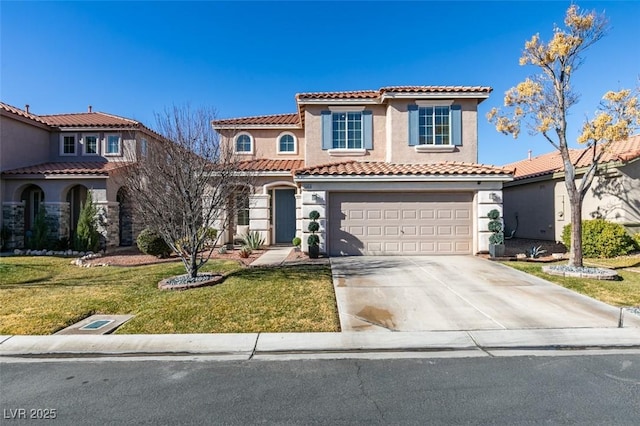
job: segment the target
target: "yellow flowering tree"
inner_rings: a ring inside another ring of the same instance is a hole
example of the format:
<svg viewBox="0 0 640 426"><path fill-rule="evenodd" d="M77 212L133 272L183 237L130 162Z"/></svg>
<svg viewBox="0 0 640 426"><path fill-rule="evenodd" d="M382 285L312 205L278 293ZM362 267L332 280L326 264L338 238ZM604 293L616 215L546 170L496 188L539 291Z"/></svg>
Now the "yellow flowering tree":
<svg viewBox="0 0 640 426"><path fill-rule="evenodd" d="M593 148L591 165L577 184L575 169L570 157L567 141L567 111L577 103L579 97L571 85L571 78L583 62L583 53L606 34L607 22L603 14L581 11L577 5L572 5L567 9L563 28L555 26L552 39L545 44L537 33L526 43L520 62L521 66L531 65L537 68L538 73L505 92L504 110L492 109L487 115L488 120L495 125L497 131L517 138L523 125L533 134L540 134L560 153L563 161L565 181L570 203L572 229L569 265L577 267L583 267L581 212L583 200L593 181L598 169L598 162L610 143L628 138L640 121L637 91L623 90L605 94L595 116L584 123L578 142Z"/></svg>

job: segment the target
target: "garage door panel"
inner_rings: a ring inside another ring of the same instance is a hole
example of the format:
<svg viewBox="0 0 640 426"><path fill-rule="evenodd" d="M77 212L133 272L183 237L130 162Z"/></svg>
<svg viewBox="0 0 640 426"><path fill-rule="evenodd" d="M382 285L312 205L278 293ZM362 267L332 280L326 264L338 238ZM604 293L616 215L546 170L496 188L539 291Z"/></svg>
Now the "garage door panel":
<svg viewBox="0 0 640 426"><path fill-rule="evenodd" d="M436 254L470 254L472 249L472 193L445 194L441 193L399 193L361 192L359 193L331 193L329 197L329 253L335 255L381 254L415 255Z"/></svg>

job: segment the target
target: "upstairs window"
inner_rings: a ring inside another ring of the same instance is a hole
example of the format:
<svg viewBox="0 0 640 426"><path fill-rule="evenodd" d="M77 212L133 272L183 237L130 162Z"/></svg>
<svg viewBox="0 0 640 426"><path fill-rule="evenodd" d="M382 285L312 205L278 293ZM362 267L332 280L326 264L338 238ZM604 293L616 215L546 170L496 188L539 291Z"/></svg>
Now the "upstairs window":
<svg viewBox="0 0 640 426"><path fill-rule="evenodd" d="M61 138L61 149L60 151L61 155L76 155L76 139L75 135L63 135Z"/></svg>
<svg viewBox="0 0 640 426"><path fill-rule="evenodd" d="M106 140L105 155L121 155L121 139L119 135L106 135Z"/></svg>
<svg viewBox="0 0 640 426"><path fill-rule="evenodd" d="M148 152L147 140L145 139L141 139L140 144L140 149L141 155L142 157L146 157Z"/></svg>
<svg viewBox="0 0 640 426"><path fill-rule="evenodd" d="M409 146L431 146L435 147L440 146L449 146L453 149L456 146L462 145L461 130L461 109L459 105L428 105L424 106L412 105L408 105L409 127Z"/></svg>
<svg viewBox="0 0 640 426"><path fill-rule="evenodd" d="M248 134L244 133L240 134L236 137L235 146L235 152L242 154L251 154L253 151L253 142L252 137Z"/></svg>
<svg viewBox="0 0 640 426"><path fill-rule="evenodd" d="M84 135L83 140L84 150L84 154L87 155L97 155L98 153L98 136L96 135Z"/></svg>
<svg viewBox="0 0 640 426"><path fill-rule="evenodd" d="M279 137L278 142L278 153L297 153L296 146L296 141L295 136L289 133L284 133Z"/></svg>
<svg viewBox="0 0 640 426"><path fill-rule="evenodd" d="M336 107L332 110L321 112L322 122L322 149L329 150L352 152L348 150L361 151L373 149L372 130L372 112L363 108L358 110L357 106L353 111L345 110L341 110L335 111Z"/></svg>

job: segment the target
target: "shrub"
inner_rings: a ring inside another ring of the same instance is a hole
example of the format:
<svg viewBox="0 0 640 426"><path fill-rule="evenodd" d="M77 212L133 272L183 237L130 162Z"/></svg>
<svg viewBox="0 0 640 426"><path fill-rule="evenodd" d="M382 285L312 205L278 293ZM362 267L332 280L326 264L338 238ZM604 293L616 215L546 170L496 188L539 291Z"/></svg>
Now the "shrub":
<svg viewBox="0 0 640 426"><path fill-rule="evenodd" d="M144 253L162 258L167 257L171 252L171 248L157 232L150 228L145 228L139 235L136 241L139 250Z"/></svg>
<svg viewBox="0 0 640 426"><path fill-rule="evenodd" d="M97 251L100 243L100 234L97 229L97 209L93 203L90 191L87 195L87 199L81 209L76 230L74 245L76 250L81 251Z"/></svg>
<svg viewBox="0 0 640 426"><path fill-rule="evenodd" d="M243 242L245 247L247 247L252 250L256 250L261 249L259 248L265 244L265 240L258 231L253 231L246 234L243 238Z"/></svg>
<svg viewBox="0 0 640 426"><path fill-rule="evenodd" d="M628 234L622 225L614 223L602 219L582 220L582 236L583 254L585 257L598 258L609 258L629 254L635 247L635 242ZM569 248L571 243L571 224L567 224L563 229L562 238L564 244Z"/></svg>
<svg viewBox="0 0 640 426"><path fill-rule="evenodd" d="M240 249L239 256L242 258L247 258L251 255L252 251L251 248L247 247L248 246L244 246Z"/></svg>
<svg viewBox="0 0 640 426"><path fill-rule="evenodd" d="M490 220L488 224L488 230L492 232L492 234L489 238L489 243L496 245L503 244L504 242L503 226L501 221L499 220L500 216L500 212L496 209L493 209L486 214Z"/></svg>
<svg viewBox="0 0 640 426"><path fill-rule="evenodd" d="M298 237L294 237L292 240L292 245L296 247L300 247L302 240Z"/></svg>
<svg viewBox="0 0 640 426"><path fill-rule="evenodd" d="M41 250L47 248L49 242L48 239L48 228L46 220L46 210L44 206L40 206L34 220L31 238L30 238L28 242L31 249Z"/></svg>

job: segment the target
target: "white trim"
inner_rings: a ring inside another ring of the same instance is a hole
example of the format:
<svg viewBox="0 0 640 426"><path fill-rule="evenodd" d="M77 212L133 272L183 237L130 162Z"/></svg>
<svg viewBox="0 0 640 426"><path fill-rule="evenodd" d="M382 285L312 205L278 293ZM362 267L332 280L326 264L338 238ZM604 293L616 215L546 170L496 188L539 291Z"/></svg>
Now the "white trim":
<svg viewBox="0 0 640 426"><path fill-rule="evenodd" d="M279 154L288 155L286 154L292 155L296 155L298 152L298 140L296 136L292 132L284 131L286 132L281 132L276 139L277 149L277 153ZM280 148L280 140L284 135L289 135L293 137L294 148L293 151L281 151Z"/></svg>
<svg viewBox="0 0 640 426"><path fill-rule="evenodd" d="M296 193L299 194L300 190L296 184L292 182L284 181L277 181L275 182L271 182L263 185L263 195L268 195L268 191L272 189L276 189L278 187L287 187L296 189Z"/></svg>
<svg viewBox="0 0 640 426"><path fill-rule="evenodd" d="M382 100L389 99L448 99L452 98L459 99L487 99L490 94L483 92L470 92L460 93L456 92L434 93L427 93L410 92L406 93L384 93L382 96Z"/></svg>
<svg viewBox="0 0 640 426"><path fill-rule="evenodd" d="M73 156L77 156L78 154L78 139L76 134L75 133L71 134L66 134L62 133L60 134L59 145L59 155L62 156L68 157ZM74 139L74 152L72 153L64 153L64 138L67 137L73 137Z"/></svg>
<svg viewBox="0 0 640 426"><path fill-rule="evenodd" d="M245 124L241 125L212 125L214 130L237 130L238 128L249 129L302 129L302 125L285 125L279 124L275 125L257 124L253 125L249 124Z"/></svg>
<svg viewBox="0 0 640 426"><path fill-rule="evenodd" d="M81 140L82 150L82 156L99 156L100 154L100 138L98 133L85 133L87 134L82 134ZM96 141L95 153L87 153L86 150L87 145L86 144L86 138L89 137L95 137Z"/></svg>
<svg viewBox="0 0 640 426"><path fill-rule="evenodd" d="M474 182L486 182L493 181L508 182L513 180L513 177L508 175L430 175L426 176L422 175L384 175L380 176L376 175L344 176L328 175L330 176L320 175L297 175L293 178L295 182L371 182L375 181L384 182Z"/></svg>
<svg viewBox="0 0 640 426"><path fill-rule="evenodd" d="M364 104L369 105L374 105L382 103L377 98L371 99L330 99L326 98L324 99L303 100L299 100L296 102L300 105L308 104L325 105L360 105Z"/></svg>
<svg viewBox="0 0 640 426"><path fill-rule="evenodd" d="M361 112L365 110L366 108L364 105L360 106L335 106L331 105L327 107L332 113L335 112Z"/></svg>
<svg viewBox="0 0 640 426"><path fill-rule="evenodd" d="M118 133L106 133L105 132L103 142L104 140L103 149L104 153L102 154L105 156L121 156L122 154L122 136ZM111 153L107 152L109 145L109 137L111 136L116 136L118 139L118 148L116 152L115 153Z"/></svg>
<svg viewBox="0 0 640 426"><path fill-rule="evenodd" d="M416 99L415 104L420 107L437 106L449 106L453 105L454 101L453 99L443 99L441 100L417 100Z"/></svg>
<svg viewBox="0 0 640 426"><path fill-rule="evenodd" d="M233 139L233 149L235 154L242 155L252 155L254 154L255 146L255 141L253 136L248 132L239 132ZM248 151L237 151L237 142L239 137L245 135L249 137L250 141L250 150Z"/></svg>
<svg viewBox="0 0 640 426"><path fill-rule="evenodd" d="M415 145L414 148L417 153L431 153L454 152L456 147L456 146L451 144L447 145L428 145L424 144L422 145Z"/></svg>
<svg viewBox="0 0 640 426"><path fill-rule="evenodd" d="M368 153L366 149L359 149L339 148L333 148L326 151L331 156L337 157L354 156L364 156Z"/></svg>

